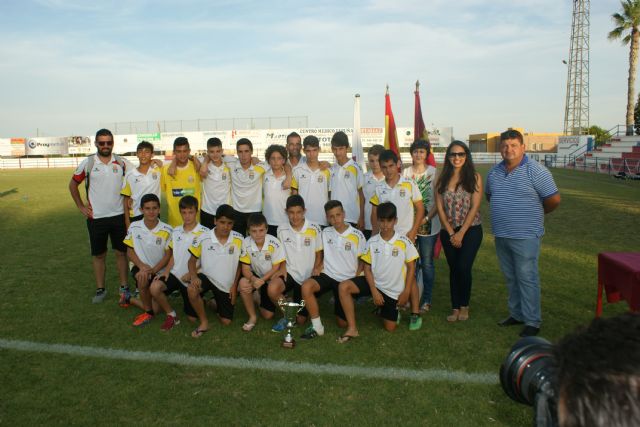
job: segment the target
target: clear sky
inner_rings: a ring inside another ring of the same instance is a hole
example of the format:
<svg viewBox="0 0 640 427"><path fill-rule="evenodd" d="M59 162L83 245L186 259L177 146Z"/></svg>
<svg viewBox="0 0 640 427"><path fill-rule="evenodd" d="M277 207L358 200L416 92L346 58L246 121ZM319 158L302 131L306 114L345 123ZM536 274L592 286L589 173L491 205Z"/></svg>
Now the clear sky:
<svg viewBox="0 0 640 427"><path fill-rule="evenodd" d="M453 126L456 138L466 139L471 132L498 131L514 125L535 132L562 132L567 70L562 60L568 58L572 0L380 0L358 1L128 0L124 1L44 0L0 1L0 137L34 136L37 130L47 136L94 133L100 123L120 121L279 116L308 116L310 127L350 127L353 123L353 94L361 93L362 127L384 126L384 89L388 82L397 126L413 126L413 92L416 79L420 80L424 119L428 125ZM591 123L608 129L625 121L628 48L605 37L613 27L610 15L620 9L619 0L592 0L591 4Z"/></svg>

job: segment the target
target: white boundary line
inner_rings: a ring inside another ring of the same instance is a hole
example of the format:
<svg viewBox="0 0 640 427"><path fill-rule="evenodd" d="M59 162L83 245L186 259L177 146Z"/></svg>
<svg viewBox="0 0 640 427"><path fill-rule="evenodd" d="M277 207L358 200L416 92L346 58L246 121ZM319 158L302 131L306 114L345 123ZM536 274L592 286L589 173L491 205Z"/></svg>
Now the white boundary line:
<svg viewBox="0 0 640 427"><path fill-rule="evenodd" d="M487 373L469 373L436 369L419 370L387 367L368 367L328 364L317 364L302 362L281 361L269 359L254 359L208 356L196 356L179 353L136 351L63 344L53 344L14 340L0 339L0 349L98 358L133 361L166 363L190 366L201 366L222 368L249 369L277 372L356 377L366 379L406 380L419 382L436 381L467 384L480 384L493 385L498 383L497 374Z"/></svg>

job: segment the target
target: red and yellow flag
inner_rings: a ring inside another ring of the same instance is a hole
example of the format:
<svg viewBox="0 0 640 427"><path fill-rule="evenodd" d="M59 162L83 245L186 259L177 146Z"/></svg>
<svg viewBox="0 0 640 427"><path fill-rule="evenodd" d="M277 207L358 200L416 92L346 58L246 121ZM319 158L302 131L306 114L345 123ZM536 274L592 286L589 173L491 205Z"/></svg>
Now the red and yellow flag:
<svg viewBox="0 0 640 427"><path fill-rule="evenodd" d="M391 106L390 98L389 94L388 85L387 85L385 97L385 127L384 144L385 148L394 151L399 157L398 142L396 126Z"/></svg>

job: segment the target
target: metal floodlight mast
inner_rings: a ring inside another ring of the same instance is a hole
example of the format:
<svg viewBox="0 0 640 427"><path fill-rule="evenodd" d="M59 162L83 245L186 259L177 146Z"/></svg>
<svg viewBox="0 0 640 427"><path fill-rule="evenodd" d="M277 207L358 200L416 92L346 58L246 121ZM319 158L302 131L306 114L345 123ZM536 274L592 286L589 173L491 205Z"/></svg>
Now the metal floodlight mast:
<svg viewBox="0 0 640 427"><path fill-rule="evenodd" d="M573 0L573 14L569 56L566 97L564 128L564 135L576 135L585 134L589 127L589 31L590 23L589 18L590 0Z"/></svg>

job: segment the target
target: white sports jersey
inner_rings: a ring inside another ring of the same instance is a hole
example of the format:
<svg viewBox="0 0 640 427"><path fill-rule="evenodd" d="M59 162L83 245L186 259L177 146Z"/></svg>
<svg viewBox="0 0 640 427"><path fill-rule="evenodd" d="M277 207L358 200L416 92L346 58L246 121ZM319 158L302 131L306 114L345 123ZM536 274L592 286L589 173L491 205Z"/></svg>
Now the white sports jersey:
<svg viewBox="0 0 640 427"><path fill-rule="evenodd" d="M201 210L211 215L215 215L219 205L231 203L231 175L230 168L224 163L220 166L215 165L210 161L208 165L207 177L202 180L202 206Z"/></svg>
<svg viewBox="0 0 640 427"><path fill-rule="evenodd" d="M243 252L244 256L239 261L251 266L251 270L261 278L266 274L276 265L285 261L286 257L284 247L277 238L267 234L265 240L260 250L251 236L247 236L244 240L243 245Z"/></svg>
<svg viewBox="0 0 640 427"><path fill-rule="evenodd" d="M311 276L315 262L316 252L323 250L320 226L305 219L305 222L300 231L294 230L289 223L282 226L278 227L277 234L278 238L284 247L286 255L286 266L288 274L299 284Z"/></svg>
<svg viewBox="0 0 640 427"><path fill-rule="evenodd" d="M359 194L358 190L362 188L364 181L364 175L359 165L350 158L344 165L340 166L337 162L332 165L331 169L330 190L332 199L341 201L345 211L345 218L347 222L356 223L359 221L360 213Z"/></svg>
<svg viewBox="0 0 640 427"><path fill-rule="evenodd" d="M172 250L172 254L174 262L173 266L170 272L181 281L184 286L188 284L181 280L183 276L188 273L188 262L191 255L189 251L190 246L193 244L196 237L210 230L200 224L197 224L191 231L187 232L184 229L183 225L174 228L169 242L169 246ZM198 266L200 264L198 260Z"/></svg>
<svg viewBox="0 0 640 427"><path fill-rule="evenodd" d="M313 172L306 162L300 162L297 167L293 170L293 174L291 187L299 192L297 193L304 199L305 203L306 212L305 216L310 220L323 226L328 225L324 208L325 203L329 200L329 191L330 171L327 169L323 170L317 169Z"/></svg>
<svg viewBox="0 0 640 427"><path fill-rule="evenodd" d="M366 239L361 231L349 225L343 233L339 233L334 227L325 228L322 232L322 239L324 254L324 267L323 272L335 280L340 282L344 280L350 279L356 276L359 259L365 252Z"/></svg>
<svg viewBox="0 0 640 427"><path fill-rule="evenodd" d="M123 181L122 186L121 195L130 197L132 201L131 209L128 214L131 218L142 214L140 203L141 198L147 194L155 194L160 201L161 195L161 191L160 187L161 179L161 171L157 166L153 165L148 170L146 174L140 172L137 168L127 172Z"/></svg>
<svg viewBox="0 0 640 427"><path fill-rule="evenodd" d="M87 177L87 172L89 175L89 185L87 197L89 206L91 206L93 213L93 219L106 218L124 214L123 202L123 198L120 192L125 171L113 155L107 164L103 163L97 155L95 155L92 171L85 171L89 157L85 158L78 166L73 175L73 179L78 183L82 183ZM124 168L129 168L127 164Z"/></svg>
<svg viewBox="0 0 640 427"><path fill-rule="evenodd" d="M263 187L264 199L262 211L267 220L267 224L274 226L280 226L288 223L288 218L285 210L286 206L286 201L290 194L290 189L283 190L282 184L286 178L284 172L281 177L276 177L270 168L264 175Z"/></svg>
<svg viewBox="0 0 640 427"><path fill-rule="evenodd" d="M231 170L231 195L232 205L237 211L245 213L254 212L260 212L262 208L263 179L266 169L263 165L251 165L245 170L241 165L239 161L229 162L228 165Z"/></svg>
<svg viewBox="0 0 640 427"><path fill-rule="evenodd" d="M203 233L197 237L195 239L189 250L192 255L200 259L201 265L201 272L220 290L224 292L229 293L235 281L239 260L242 256L242 249L243 235L232 230L225 244L220 243L215 235L215 227L214 229Z"/></svg>
<svg viewBox="0 0 640 427"><path fill-rule="evenodd" d="M363 194L365 199L364 208L364 214L365 230L372 230L371 216L372 210L372 206L370 202L371 197L373 197L376 188L380 183L384 181L384 175L379 179L376 178L370 170L364 176Z"/></svg>
<svg viewBox="0 0 640 427"><path fill-rule="evenodd" d="M151 267L155 266L163 257L168 246L172 231L171 227L161 221L152 229L148 229L143 220L139 220L131 223L126 236L124 240L124 244L133 249L140 260L144 263Z"/></svg>
<svg viewBox="0 0 640 427"><path fill-rule="evenodd" d="M413 180L401 176L396 185L392 188L384 181L379 184L375 189L375 193L369 202L376 206L384 202L391 202L396 206L398 221L394 231L402 235L406 235L413 227L414 215L414 202L422 200L422 196L417 186Z"/></svg>
<svg viewBox="0 0 640 427"><path fill-rule="evenodd" d="M386 241L378 234L374 235L367 243L365 254L362 256L362 260L371 265L372 272L374 279L376 288L383 293L393 299L397 300L399 296L405 288L406 270L406 264L418 258L418 253L414 245L407 237L396 232L390 240Z"/></svg>

